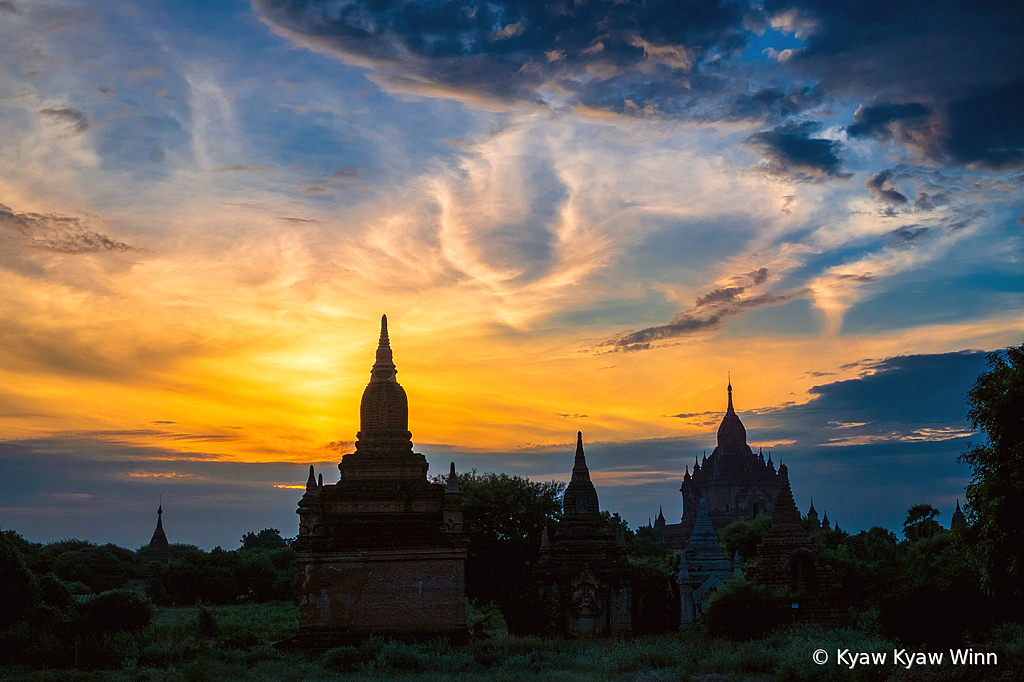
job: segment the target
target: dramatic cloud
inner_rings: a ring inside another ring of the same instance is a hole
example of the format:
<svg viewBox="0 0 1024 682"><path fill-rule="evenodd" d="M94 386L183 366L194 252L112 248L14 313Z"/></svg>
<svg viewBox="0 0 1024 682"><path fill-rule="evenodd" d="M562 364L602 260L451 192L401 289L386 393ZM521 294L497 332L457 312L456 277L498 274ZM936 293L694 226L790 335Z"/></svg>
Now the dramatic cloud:
<svg viewBox="0 0 1024 682"><path fill-rule="evenodd" d="M692 309L677 313L670 324L646 328L606 341L596 347L597 352L620 351L637 351L650 349L655 342L719 328L726 318L739 315L757 308L783 304L800 297L808 296L812 291L805 288L778 295L767 293L751 295L749 286L736 286L715 289L696 300ZM741 276L752 280L754 287L768 280L768 268L761 269Z"/></svg>
<svg viewBox="0 0 1024 682"><path fill-rule="evenodd" d="M465 99L555 105L579 105L629 115L666 115L698 120L778 120L821 103L821 92L811 86L749 88L735 58L749 44L749 29L763 32L765 20L758 7L741 0L721 3L699 2L682 5L664 0L645 3L550 3L533 0L527 2L399 3L382 4L362 1L340 5L322 0L253 0L256 13L276 31L312 49L331 53L350 63L373 68L373 79L389 88Z"/></svg>
<svg viewBox="0 0 1024 682"><path fill-rule="evenodd" d="M977 350L932 355L911 355L852 363L862 370L862 377L813 387L809 391L813 398L805 404L780 408L767 414L781 417L791 426L779 433L798 438L823 438L820 429L841 428L844 432L842 439L855 436L886 437L895 440L911 440L916 431L919 439L930 432L939 441L956 431L956 438L967 432L965 395L985 366L985 353ZM811 429L801 437L797 430L802 428Z"/></svg>
<svg viewBox="0 0 1024 682"><path fill-rule="evenodd" d="M867 107L862 105L855 111L852 124L847 129L847 133L853 137L873 136L882 139L890 139L895 138L902 143L909 142L911 138L909 134L903 133L902 124L909 120L919 120L931 113L931 108L918 103L900 105L883 104Z"/></svg>
<svg viewBox="0 0 1024 682"><path fill-rule="evenodd" d="M1024 105L1024 69L1020 55L1019 31L1007 28L1021 25L1022 7L1014 2L961 3L912 0L896 4L875 0L848 4L817 0L784 0L765 3L774 24L802 35L807 43L784 64L801 75L820 79L820 87L830 95L850 95L867 99L847 131L853 137L869 136L903 145L930 161L957 166L973 166L997 171L1024 166L1024 123L1018 113Z"/></svg>
<svg viewBox="0 0 1024 682"><path fill-rule="evenodd" d="M832 178L848 179L852 174L839 172L842 161L836 154L840 146L838 142L824 139L812 138L808 135L812 126L783 126L770 131L756 133L747 138L745 144L759 153L765 162L764 170L773 175L783 176L797 182L819 182Z"/></svg>
<svg viewBox="0 0 1024 682"><path fill-rule="evenodd" d="M604 505L636 522L678 503L678 479L695 452L712 447L730 370L751 443L783 447L798 495L827 487L844 520L880 523L903 503L951 501L965 482L955 459L967 428L962 418L928 421L900 412L912 357L1021 342L1024 275L1020 159L1020 4L802 0L654 2L254 0L248 22L237 4L184 0L178 13L142 4L0 0L0 141L0 182L8 208L0 209L0 433L32 451L10 465L0 525L67 537L93 518L99 540L117 539L125 501L145 511L137 535L149 539L157 485L188 485L201 543L235 543L243 531L291 524L305 468L240 484L249 473L200 463L324 460L331 471L358 430L358 405L383 312L389 313L397 359L410 397L415 443L433 464L565 479L571 469L575 433L581 425ZM89 485L59 477L78 463ZM253 529L252 507L276 511ZM128 464L100 464L114 450Z"/></svg>

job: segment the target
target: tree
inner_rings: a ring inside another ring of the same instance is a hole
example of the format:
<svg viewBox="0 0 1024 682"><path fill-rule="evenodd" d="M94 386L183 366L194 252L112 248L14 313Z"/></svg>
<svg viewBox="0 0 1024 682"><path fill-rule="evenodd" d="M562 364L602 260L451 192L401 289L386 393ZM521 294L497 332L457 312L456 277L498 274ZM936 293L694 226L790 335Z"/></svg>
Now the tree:
<svg viewBox="0 0 1024 682"><path fill-rule="evenodd" d="M135 553L130 550L109 543L102 546L95 546L90 544L80 545L78 549L63 551L54 560L54 571L60 579L71 582L76 581L84 583L93 591L98 593L119 588L135 575L137 560ZM71 546L71 541L64 541L60 544Z"/></svg>
<svg viewBox="0 0 1024 682"><path fill-rule="evenodd" d="M971 526L969 535L973 545L973 552L981 567L984 587L989 593L1020 606L1024 605L1024 344L989 354L987 358L987 371L980 375L967 396L968 414L973 427L984 432L987 442L975 446L959 457L959 461L972 467L973 478L966 491L967 504L965 510Z"/></svg>
<svg viewBox="0 0 1024 682"><path fill-rule="evenodd" d="M903 525L903 533L906 538L911 541L932 537L941 530L941 525L934 518L942 512L928 504L916 504L909 508L906 520Z"/></svg>
<svg viewBox="0 0 1024 682"><path fill-rule="evenodd" d="M248 532L240 540L243 549L280 549L289 546L288 541L281 537L279 529L271 528L265 528L258 533Z"/></svg>
<svg viewBox="0 0 1024 682"><path fill-rule="evenodd" d="M771 515L767 513L761 513L753 521L737 520L730 523L719 532L720 543L727 556L732 559L737 550L743 561L752 561L756 556L758 547L764 540L771 526Z"/></svg>
<svg viewBox="0 0 1024 682"><path fill-rule="evenodd" d="M551 526L561 516L561 499L566 484L554 481L535 482L523 477L491 473L480 475L474 472L457 474L457 483L462 494L464 527L470 539L466 567L466 596L482 604L493 601L498 605L512 630L522 633L533 629L540 613L533 577L533 572L539 553L542 532L545 526Z"/></svg>
<svg viewBox="0 0 1024 682"><path fill-rule="evenodd" d="M26 566L21 554L12 538L0 533L0 630L12 623L27 611L38 600L38 587L36 579Z"/></svg>

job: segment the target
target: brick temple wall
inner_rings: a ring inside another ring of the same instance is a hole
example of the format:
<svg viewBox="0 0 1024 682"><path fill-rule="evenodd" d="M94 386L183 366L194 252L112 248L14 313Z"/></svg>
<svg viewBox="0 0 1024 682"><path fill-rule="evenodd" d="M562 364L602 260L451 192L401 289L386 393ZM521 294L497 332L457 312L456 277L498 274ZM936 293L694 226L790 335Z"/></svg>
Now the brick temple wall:
<svg viewBox="0 0 1024 682"><path fill-rule="evenodd" d="M463 640L466 636L464 593L464 550L421 548L391 549L299 554L300 586L301 597L299 607L300 632L329 632L338 636L356 639L382 633L398 636L442 636Z"/></svg>

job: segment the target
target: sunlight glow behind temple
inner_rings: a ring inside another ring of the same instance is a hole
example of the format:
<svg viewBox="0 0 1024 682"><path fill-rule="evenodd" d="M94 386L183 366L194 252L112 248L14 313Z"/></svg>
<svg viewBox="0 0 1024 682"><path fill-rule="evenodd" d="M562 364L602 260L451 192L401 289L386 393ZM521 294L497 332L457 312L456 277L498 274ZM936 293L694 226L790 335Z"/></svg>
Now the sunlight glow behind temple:
<svg viewBox="0 0 1024 682"><path fill-rule="evenodd" d="M738 410L758 420L751 439L839 458L859 448L956 443L967 434L961 395L938 422L921 413L892 424L861 413L879 398L858 395L809 427L799 409L875 374L884 360L1001 348L1024 339L1024 204L1020 118L1019 36L1004 34L1008 9L986 8L965 23L966 8L948 3L926 17L937 39L923 47L915 38L919 17L902 5L887 8L885 38L846 5L820 4L782 11L720 3L706 26L680 10L653 23L642 2L576 5L629 27L617 44L586 21L548 35L528 21L495 42L483 34L427 33L378 8L356 3L380 24L361 43L302 3L185 3L185 9L70 1L59 7L17 0L0 7L1 58L0 153L0 444L9 457L80 458L86 468L122 458L170 465L155 470L133 464L118 480L184 486L201 462L278 464L337 461L358 432L357 408L373 357L378 316L387 310L415 442L438 451L479 454L481 466L548 475L543 454L583 430L596 446L655 451L663 441L697 443L724 406L723 375L734 373ZM622 486L682 476L682 451L637 468L594 469ZM441 57L423 47L448 41L466 52ZM290 485L275 469L253 486ZM962 484L949 473L945 495Z"/></svg>

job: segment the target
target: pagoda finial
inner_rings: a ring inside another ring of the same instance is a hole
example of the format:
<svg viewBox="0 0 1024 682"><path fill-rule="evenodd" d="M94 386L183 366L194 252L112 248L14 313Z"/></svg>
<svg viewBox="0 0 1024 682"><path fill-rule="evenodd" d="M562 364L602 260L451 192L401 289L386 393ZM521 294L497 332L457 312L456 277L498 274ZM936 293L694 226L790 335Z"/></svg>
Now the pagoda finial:
<svg viewBox="0 0 1024 682"><path fill-rule="evenodd" d="M379 342L379 348L390 348L390 346L387 328L387 320L386 315L382 315L381 326L381 332Z"/></svg>
<svg viewBox="0 0 1024 682"><path fill-rule="evenodd" d="M314 492L317 488L317 482L314 471L314 466L310 464L309 470L309 474L306 485L306 492Z"/></svg>
<svg viewBox="0 0 1024 682"><path fill-rule="evenodd" d="M162 531L162 499L158 507L158 520L157 524L156 529Z"/></svg>
<svg viewBox="0 0 1024 682"><path fill-rule="evenodd" d="M574 465L572 475L572 481L578 478L582 478L589 481L589 470L586 463L582 440L582 432L578 430Z"/></svg>
<svg viewBox="0 0 1024 682"><path fill-rule="evenodd" d="M727 387L728 397L728 401L727 414L734 413L732 394L731 377L731 373L729 373L728 385Z"/></svg>
<svg viewBox="0 0 1024 682"><path fill-rule="evenodd" d="M397 382L396 378L397 370L394 364L392 352L389 340L386 315L382 315L380 337L378 347L376 351L376 360L371 371L371 382L384 381L393 382Z"/></svg>

